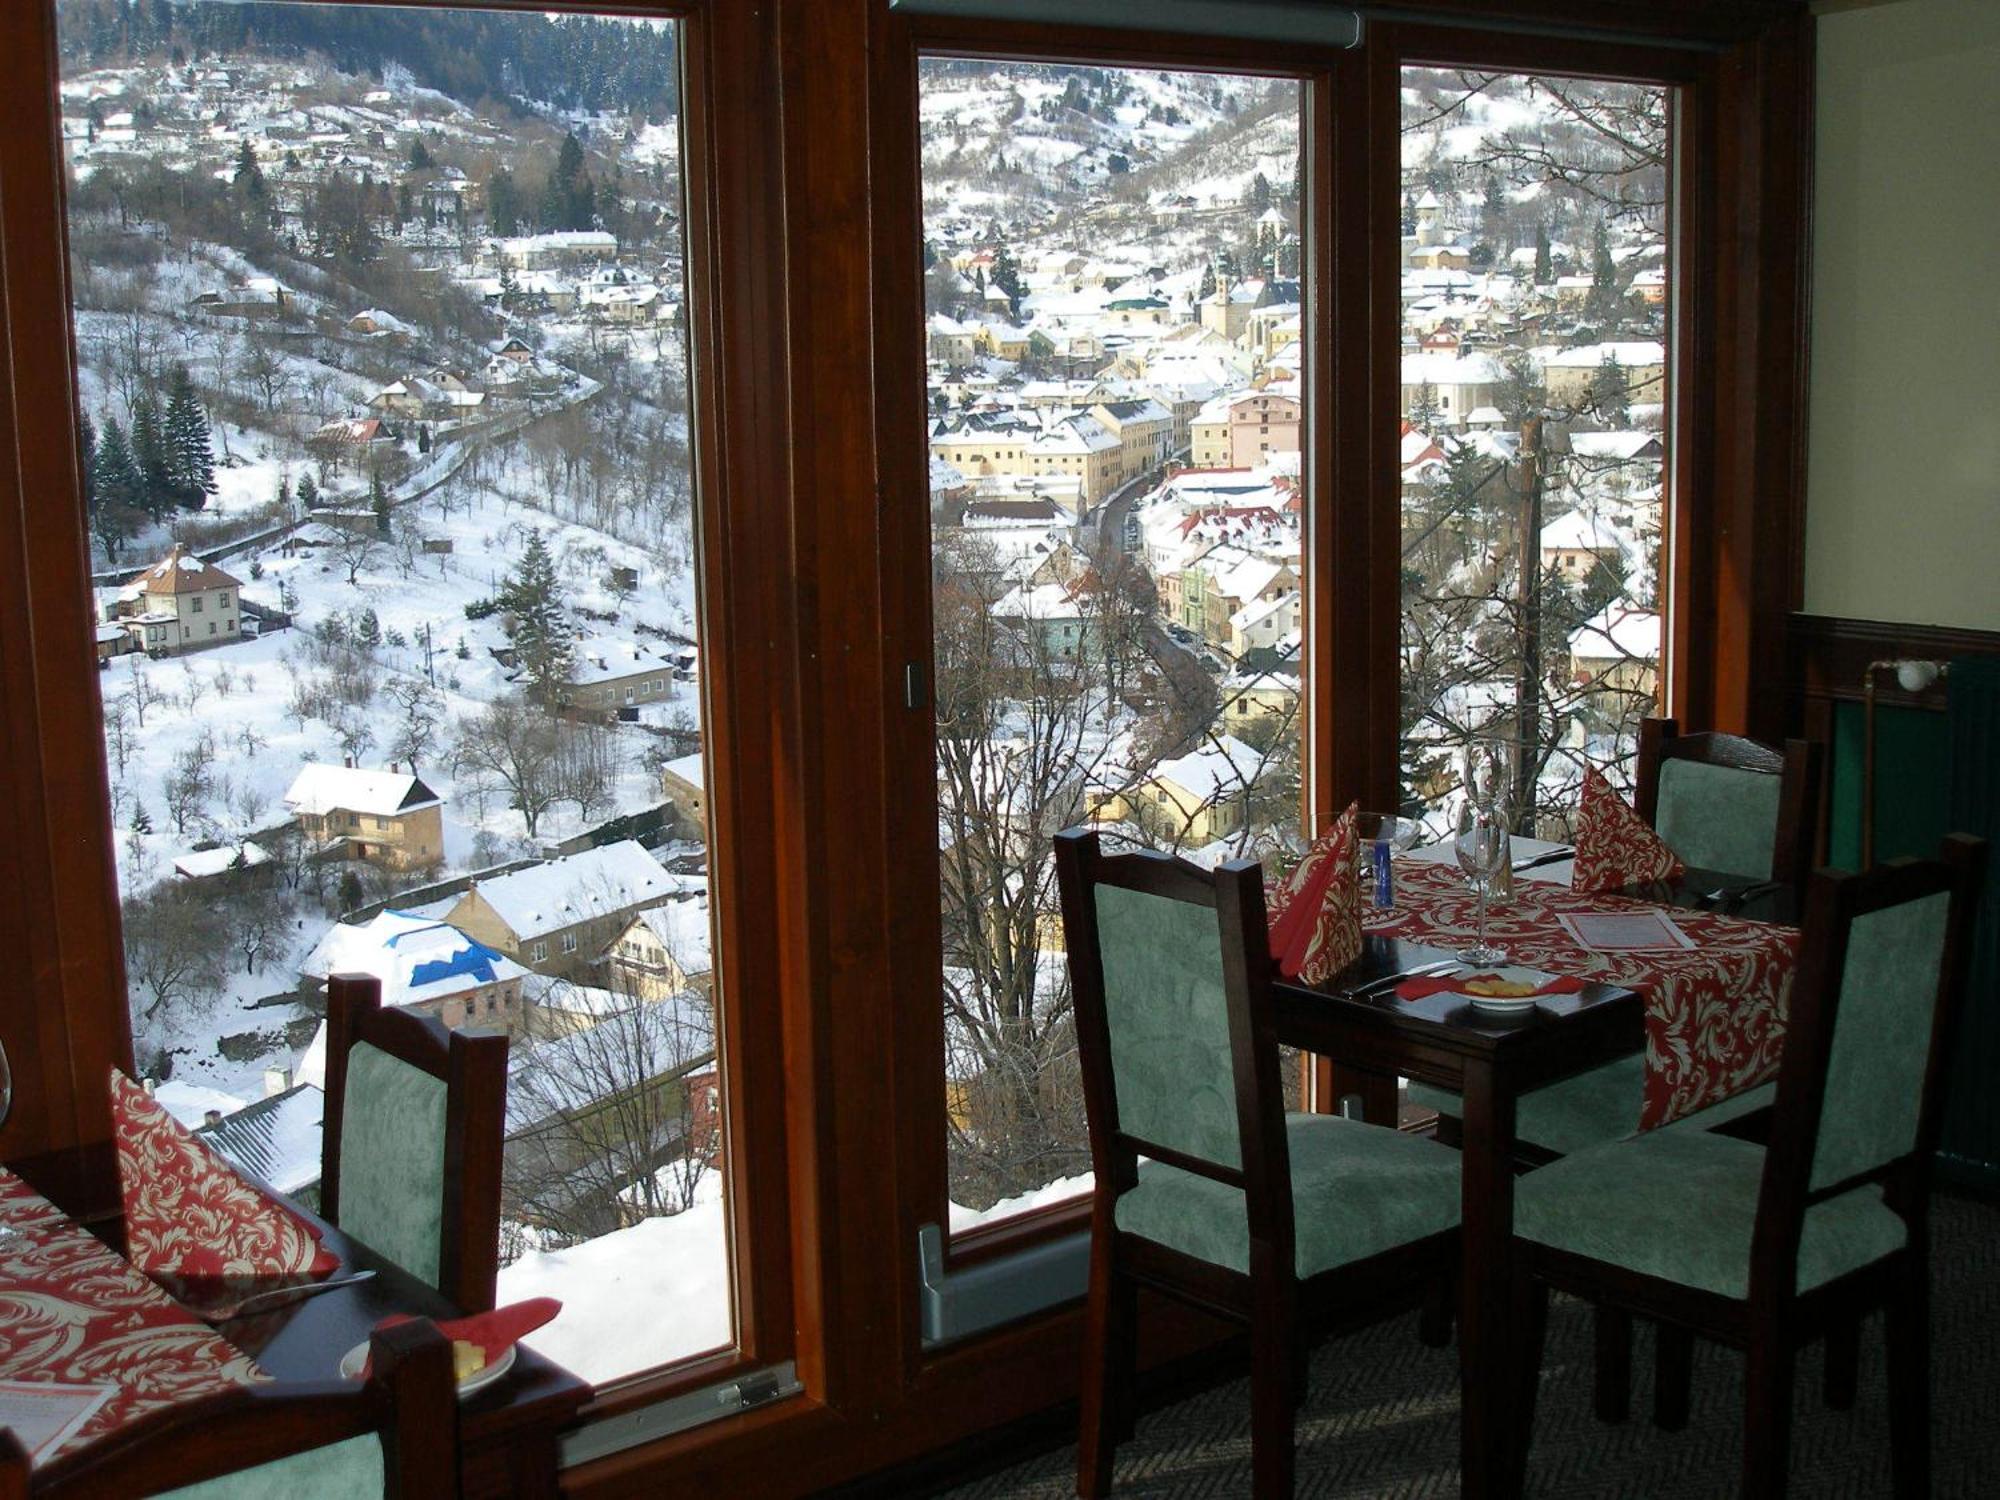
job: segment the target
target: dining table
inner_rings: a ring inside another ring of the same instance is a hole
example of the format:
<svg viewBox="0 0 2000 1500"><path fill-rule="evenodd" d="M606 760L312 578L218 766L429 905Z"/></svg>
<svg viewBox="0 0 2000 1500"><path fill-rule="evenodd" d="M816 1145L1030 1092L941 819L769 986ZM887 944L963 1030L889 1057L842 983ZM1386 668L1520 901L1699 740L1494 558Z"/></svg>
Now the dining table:
<svg viewBox="0 0 2000 1500"><path fill-rule="evenodd" d="M1318 1104L1390 1128L1399 1125L1400 1080L1414 1077L1461 1093L1462 1264L1458 1313L1462 1383L1462 1493L1471 1498L1500 1492L1512 1444L1510 1265L1517 1100L1529 1091L1634 1052L1645 1052L1645 1088L1634 1108L1632 1130L1655 1128L1763 1083L1776 1074L1798 941L1789 889L1694 869L1663 886L1613 893L1573 892L1555 846L1517 840L1515 857L1525 865L1546 854L1551 862L1520 872L1488 914L1489 938L1516 964L1584 981L1575 992L1544 995L1527 1011L1503 1016L1474 1007L1463 994L1442 991L1411 1000L1399 999L1392 977L1448 961L1475 940L1476 898L1445 848L1397 857L1392 868L1392 904L1363 910L1360 956L1320 983L1276 976L1272 994L1278 1040L1320 1058ZM1563 918L1665 914L1688 941L1669 950L1602 952L1583 947Z"/></svg>
<svg viewBox="0 0 2000 1500"><path fill-rule="evenodd" d="M211 1326L124 1259L106 1240L116 1238L116 1221L80 1225L4 1166L0 1166L0 1382L106 1387L103 1398L78 1429L44 1456L70 1450L157 1408L256 1381L318 1381L340 1378L340 1363L384 1318L399 1314L448 1319L461 1313L436 1289L294 1202L286 1204L310 1223L341 1264L324 1279L330 1284L364 1271L373 1274ZM555 1497L560 1436L592 1393L586 1382L522 1343L507 1374L460 1402L461 1498Z"/></svg>

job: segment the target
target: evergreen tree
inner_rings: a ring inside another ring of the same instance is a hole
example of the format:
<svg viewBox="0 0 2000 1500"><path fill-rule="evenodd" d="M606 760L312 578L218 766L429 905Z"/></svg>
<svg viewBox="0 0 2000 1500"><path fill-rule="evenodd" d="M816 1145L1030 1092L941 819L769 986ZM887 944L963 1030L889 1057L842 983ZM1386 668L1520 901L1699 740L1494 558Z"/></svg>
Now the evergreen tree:
<svg viewBox="0 0 2000 1500"><path fill-rule="evenodd" d="M296 490L296 497L301 511L308 513L318 506L320 500L319 489L313 474L309 470L301 474Z"/></svg>
<svg viewBox="0 0 2000 1500"><path fill-rule="evenodd" d="M235 164L231 185L250 203L261 207L267 195L266 183L247 136L241 143Z"/></svg>
<svg viewBox="0 0 2000 1500"><path fill-rule="evenodd" d="M1413 394L1408 413L1408 419L1413 427L1427 434L1434 431L1441 413L1434 384L1424 379Z"/></svg>
<svg viewBox="0 0 2000 1500"><path fill-rule="evenodd" d="M131 456L139 477L140 507L157 521L167 508L179 501L173 487L165 430L157 399L150 388L141 394L132 411Z"/></svg>
<svg viewBox="0 0 2000 1500"><path fill-rule="evenodd" d="M103 435L98 442L94 459L92 488L101 506L134 510L143 508L143 483L123 430L116 418L106 416Z"/></svg>
<svg viewBox="0 0 2000 1500"><path fill-rule="evenodd" d="M1261 171L1255 174L1249 192L1248 209L1252 216L1260 216L1271 206L1272 196L1270 183Z"/></svg>
<svg viewBox="0 0 2000 1500"><path fill-rule="evenodd" d="M168 400L162 433L169 481L176 503L189 508L199 508L207 496L217 492L213 461L211 425L205 410L196 396L186 366L176 364L170 378Z"/></svg>
<svg viewBox="0 0 2000 1500"><path fill-rule="evenodd" d="M373 648L382 642L382 632L378 616L372 607L367 607L362 612L354 628L353 638L364 647Z"/></svg>
<svg viewBox="0 0 2000 1500"><path fill-rule="evenodd" d="M539 217L543 229L552 231L587 230L594 227L596 219L596 197L595 186L586 169L585 157L574 133L570 132L564 138L554 167L545 183Z"/></svg>
<svg viewBox="0 0 2000 1500"><path fill-rule="evenodd" d="M1018 265L1009 248L1003 243L995 249L992 284L1007 297L1010 319L1018 322L1022 298L1025 290Z"/></svg>
<svg viewBox="0 0 2000 1500"><path fill-rule="evenodd" d="M1536 284L1543 286L1551 285L1554 280L1554 274L1550 238L1546 224L1537 224L1533 277Z"/></svg>
<svg viewBox="0 0 2000 1500"><path fill-rule="evenodd" d="M1213 262L1204 264L1197 294L1198 299L1204 301L1213 295L1217 288L1217 281Z"/></svg>
<svg viewBox="0 0 2000 1500"><path fill-rule="evenodd" d="M487 211L489 228L494 235L501 237L513 237L519 230L520 204L518 187L511 173L503 166L494 172L487 182Z"/></svg>
<svg viewBox="0 0 2000 1500"><path fill-rule="evenodd" d="M408 155L408 164L414 170L420 171L429 169L433 164L433 160L422 138L418 137L414 142Z"/></svg>
<svg viewBox="0 0 2000 1500"><path fill-rule="evenodd" d="M83 496L87 515L95 512L95 472L97 440L94 427L86 413L80 413L77 427L79 468Z"/></svg>
<svg viewBox="0 0 2000 1500"><path fill-rule="evenodd" d="M561 685L569 680L573 666L572 643L552 559L541 533L531 532L524 555L500 592L499 603L509 613L516 659L527 680L531 695L546 707L554 707Z"/></svg>
<svg viewBox="0 0 2000 1500"><path fill-rule="evenodd" d="M1588 305L1588 317L1602 328L1615 322L1621 299L1616 264L1612 255L1607 224L1601 219L1594 230L1592 265L1593 282Z"/></svg>
<svg viewBox="0 0 2000 1500"><path fill-rule="evenodd" d="M1613 351L1607 349L1591 382L1589 395L1591 404L1601 419L1615 426L1626 426L1630 417L1630 397L1626 374Z"/></svg>
<svg viewBox="0 0 2000 1500"><path fill-rule="evenodd" d="M377 530L381 535L388 536L391 530L391 515L389 502L379 472L371 476L370 495L370 502Z"/></svg>

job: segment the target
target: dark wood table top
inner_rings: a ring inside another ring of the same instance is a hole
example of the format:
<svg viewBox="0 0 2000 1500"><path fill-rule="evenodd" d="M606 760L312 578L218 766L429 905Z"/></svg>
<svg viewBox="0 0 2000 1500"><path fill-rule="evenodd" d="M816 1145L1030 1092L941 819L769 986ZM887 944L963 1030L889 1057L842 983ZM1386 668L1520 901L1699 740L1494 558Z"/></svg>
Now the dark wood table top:
<svg viewBox="0 0 2000 1500"><path fill-rule="evenodd" d="M218 1325L223 1337L253 1357L259 1367L279 1380L337 1379L341 1357L366 1339L379 1320L398 1313L445 1319L461 1315L437 1290L315 1216L307 1214L342 1262L336 1277L364 1269L376 1272L370 1281L324 1291L274 1309ZM471 1445L525 1423L548 1424L553 1410L572 1415L592 1394L587 1382L522 1344L511 1372L461 1403L462 1440Z"/></svg>

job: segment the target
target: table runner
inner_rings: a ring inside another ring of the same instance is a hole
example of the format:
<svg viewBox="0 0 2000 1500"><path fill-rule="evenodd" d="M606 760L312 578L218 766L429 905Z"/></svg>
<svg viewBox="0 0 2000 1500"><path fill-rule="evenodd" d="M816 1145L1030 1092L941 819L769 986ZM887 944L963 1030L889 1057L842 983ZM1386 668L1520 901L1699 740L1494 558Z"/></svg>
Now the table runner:
<svg viewBox="0 0 2000 1500"><path fill-rule="evenodd" d="M1508 962L1631 988L1644 998L1646 1082L1638 1129L1653 1129L1775 1077L1782 1052L1784 1021L1799 945L1797 929L1704 911L1673 909L1669 915L1696 945L1685 952L1598 953L1580 946L1559 923L1564 913L1657 911L1654 903L1606 893L1582 894L1559 885L1516 879L1513 897L1491 905L1488 938L1508 953ZM1363 929L1372 934L1449 948L1472 944L1477 931L1476 898L1456 868L1420 860L1397 860L1394 907L1363 910Z"/></svg>
<svg viewBox="0 0 2000 1500"><path fill-rule="evenodd" d="M266 1378L247 1356L194 1318L122 1258L56 1209L19 1178L0 1166L0 1378L36 1382L113 1385L116 1391L56 1452L65 1452L152 1410Z"/></svg>

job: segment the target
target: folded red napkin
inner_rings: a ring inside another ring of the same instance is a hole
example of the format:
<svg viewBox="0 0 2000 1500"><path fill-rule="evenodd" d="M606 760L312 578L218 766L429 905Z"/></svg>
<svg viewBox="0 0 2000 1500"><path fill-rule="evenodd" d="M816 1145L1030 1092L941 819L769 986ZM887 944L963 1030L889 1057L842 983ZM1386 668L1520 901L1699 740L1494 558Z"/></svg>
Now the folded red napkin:
<svg viewBox="0 0 2000 1500"><path fill-rule="evenodd" d="M522 1337L551 1321L560 1313L563 1303L557 1298L537 1297L466 1317L438 1321L436 1326L447 1339L475 1344L482 1348L490 1366ZM412 1320L410 1315L396 1314L382 1319L375 1326L378 1330Z"/></svg>
<svg viewBox="0 0 2000 1500"><path fill-rule="evenodd" d="M1357 833L1357 803L1350 803L1332 828L1313 843L1289 875L1279 880L1266 880L1266 900L1271 954L1282 976L1303 978L1307 983L1322 983L1354 960L1361 948L1359 893L1354 864Z"/></svg>
<svg viewBox="0 0 2000 1500"><path fill-rule="evenodd" d="M245 1180L233 1167L178 1122L140 1086L114 1067L110 1076L114 1144L123 1205L127 1259L146 1274L180 1278L324 1276L338 1268L339 1258L323 1246L313 1225Z"/></svg>
<svg viewBox="0 0 2000 1500"><path fill-rule="evenodd" d="M1686 866L1595 768L1588 768L1585 774L1576 830L1572 890L1594 892L1677 879Z"/></svg>
<svg viewBox="0 0 2000 1500"><path fill-rule="evenodd" d="M1481 978L1494 979L1501 976L1486 974L1439 977L1420 977L1406 980L1396 986L1395 993L1401 1000L1414 1001L1440 993L1463 993L1467 984ZM1576 977L1558 976L1548 980L1532 993L1537 996L1580 992L1584 987L1584 981Z"/></svg>

